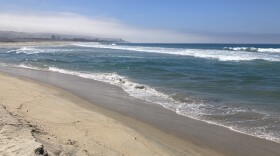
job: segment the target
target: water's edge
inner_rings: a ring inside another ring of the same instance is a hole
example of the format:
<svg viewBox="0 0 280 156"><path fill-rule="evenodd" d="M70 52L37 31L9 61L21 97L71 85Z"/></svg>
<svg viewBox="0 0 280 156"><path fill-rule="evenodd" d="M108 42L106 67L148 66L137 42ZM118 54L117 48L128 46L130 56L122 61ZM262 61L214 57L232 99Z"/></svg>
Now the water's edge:
<svg viewBox="0 0 280 156"><path fill-rule="evenodd" d="M121 87L103 82L95 80L77 76L78 75L72 75L65 73L60 73L52 71L44 71L33 69L29 69L17 67L1 67L0 72L8 73L13 75L31 79L37 81L53 85L71 92L82 97L89 101L93 101L104 104L104 97L98 97L101 95L99 94L110 95L105 98L112 98L111 95L112 92L119 92L121 89L124 93L113 95L114 100L116 100L115 98L126 100L119 103L123 104L116 106L112 106L114 107L113 111L120 112L124 114L132 110L126 108L127 105L131 105L136 106L133 104L137 103L138 106L143 107L148 107L144 109L149 110L149 107L155 109L159 109L161 106L160 112L164 109L170 113L156 114L152 115L153 119L157 115L158 115L156 120L162 121L162 117L167 114L176 114L176 116L183 116L175 118L180 118L178 123L186 121L185 123L191 130L195 129L197 135L202 135L200 134L209 135L204 131L214 132L217 136L216 129L222 130L227 129L231 132L228 133L236 133L242 135L246 135L254 138L258 140L260 139L266 142L273 142L280 146L279 142L263 138L237 131L228 127L198 119L189 117L178 113L171 110L167 108L167 109L161 105L151 105L150 102L139 99L135 100L134 97L128 96ZM80 86L77 84L74 85L71 81L56 81L60 78L54 78L58 75L58 77L63 78L67 77L66 79L83 80L90 82L95 87L89 87L88 90L83 91L80 89L84 89L85 86ZM196 122L202 122L202 126L200 124L199 127L203 127L198 129L196 128L190 128L188 123L190 119L197 124ZM96 84L99 84L97 88L91 95L96 95L90 98L82 96L85 93L90 93L91 89L96 87ZM177 121L169 121L166 125L170 124L176 126ZM107 106L113 102L109 100L109 104L108 102L104 108L112 110L112 108ZM136 115L136 118L142 120L143 116ZM147 118L149 119L144 121L149 121L151 116L147 116L143 118ZM209 126L211 130L204 129L205 124L209 129ZM185 130L187 134L187 129L180 129L181 132ZM110 89L106 90L106 87L104 89L104 85L110 88ZM133 111L128 114L134 116L130 113L137 113ZM113 89L111 87L115 88L116 87L118 91ZM73 86L77 91L73 91ZM117 97L122 95L122 98ZM168 118L168 115L163 118ZM202 131L205 133L198 133ZM119 101L113 101L118 103ZM141 106L138 104L144 104ZM71 86L70 88L66 86ZM139 113L137 109L135 110ZM238 142L241 140L237 140ZM102 91L102 93L99 92Z"/></svg>

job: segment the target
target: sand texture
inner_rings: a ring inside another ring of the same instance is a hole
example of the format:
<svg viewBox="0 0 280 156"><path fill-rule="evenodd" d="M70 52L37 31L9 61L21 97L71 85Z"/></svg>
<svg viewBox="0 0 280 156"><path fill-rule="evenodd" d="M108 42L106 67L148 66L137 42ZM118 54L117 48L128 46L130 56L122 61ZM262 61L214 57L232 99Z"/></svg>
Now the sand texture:
<svg viewBox="0 0 280 156"><path fill-rule="evenodd" d="M83 103L84 101L74 96L69 95L52 87L2 75L0 75L0 149L0 155L90 155L185 155L186 153L174 153L172 149L165 148L161 144L147 138L125 125L100 113L80 107L77 103ZM192 155L196 153L188 153Z"/></svg>

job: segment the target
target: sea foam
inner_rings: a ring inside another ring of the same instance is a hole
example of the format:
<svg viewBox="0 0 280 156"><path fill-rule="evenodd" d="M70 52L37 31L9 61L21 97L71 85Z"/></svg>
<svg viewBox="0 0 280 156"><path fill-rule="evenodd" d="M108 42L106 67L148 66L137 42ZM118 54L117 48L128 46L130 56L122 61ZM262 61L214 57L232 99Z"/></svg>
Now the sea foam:
<svg viewBox="0 0 280 156"><path fill-rule="evenodd" d="M70 52L74 50L72 49L67 49L63 48L65 49L53 48L44 48L32 46L25 46L20 48L7 51L7 53L25 54L29 55L43 53L50 53L65 52Z"/></svg>
<svg viewBox="0 0 280 156"><path fill-rule="evenodd" d="M214 120L207 117L212 116L220 116L225 119L229 116L235 115L241 113L249 113L254 114L259 117L255 121L250 119L245 119L241 122L247 122L251 124L270 117L267 113L256 110L250 110L246 108L234 107L227 106L221 105L216 106L201 100L194 100L186 98L186 101L181 101L175 100L172 96L157 90L147 85L136 83L131 81L127 78L116 73L100 73L80 72L62 69L54 67L49 67L50 71L73 75L81 77L111 84L120 87L131 96L156 104L160 105L166 108L175 112L180 115L186 116L194 119L203 121L208 123L213 124L227 128L237 132L262 138L277 142L280 142L280 138L279 133L272 131L267 130L268 127L250 127L245 128L239 124L241 121L232 121L230 122L226 120Z"/></svg>
<svg viewBox="0 0 280 156"><path fill-rule="evenodd" d="M268 117L254 110L238 107L228 106L226 107L214 105L206 101L193 99L178 100L173 96L161 91L161 90L151 86L133 82L127 77L120 75L117 73L96 73L92 72L68 70L52 66L43 69L31 66L30 64L21 64L17 67L39 70L47 70L60 73L78 76L84 78L91 79L111 84L120 87L131 96L156 104L160 105L177 113L184 116L229 128L235 131L275 141L280 142L279 132L271 131L269 129L262 126L258 127L253 127L255 126L244 128L238 123L242 121L248 122L252 125L259 120L262 120ZM215 50L175 48L131 46L90 44L86 44L78 44L77 46L98 48L117 49L131 51L138 51L142 52L153 53L190 56L204 58L217 59L221 61L227 61L255 60L253 59L271 60L275 61L279 60L279 56L274 54L268 53L252 52L233 50ZM11 52L18 54L18 53L30 55L36 53L61 52L67 49L47 49L35 47L31 48L23 47ZM244 112L249 114L253 113L261 116L257 120L251 121L248 119L236 121L224 121L228 116L232 116ZM222 117L223 121L210 118L208 118L214 116ZM74 47L72 50L76 50Z"/></svg>
<svg viewBox="0 0 280 156"><path fill-rule="evenodd" d="M280 50L280 49L257 49L255 50L262 51L262 53L253 53L246 50L248 48L244 47L238 47L234 48L230 47L218 50L212 49L199 49L177 48L169 48L157 47L135 46L117 45L111 46L113 45L107 45L96 43L75 43L73 46L98 48L119 50L134 51L152 53L168 54L173 55L191 56L196 57L210 59L217 59L221 61L246 61L257 60L276 61L280 61L280 55L271 53L271 52ZM270 50L270 52L266 53L265 52L266 50Z"/></svg>
<svg viewBox="0 0 280 156"><path fill-rule="evenodd" d="M240 51L256 52L269 53L280 53L280 48L263 48L247 47L224 47L223 49L227 50Z"/></svg>

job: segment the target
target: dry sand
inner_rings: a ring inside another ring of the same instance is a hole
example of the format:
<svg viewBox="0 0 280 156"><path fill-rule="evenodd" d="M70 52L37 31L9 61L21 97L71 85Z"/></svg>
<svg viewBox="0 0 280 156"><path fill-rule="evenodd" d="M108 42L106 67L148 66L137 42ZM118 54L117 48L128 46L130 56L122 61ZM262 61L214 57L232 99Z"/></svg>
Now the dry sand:
<svg viewBox="0 0 280 156"><path fill-rule="evenodd" d="M206 149L202 149L177 141L172 137L161 133L156 130L151 130L159 136L158 140L147 138L150 134L143 135L126 125L110 117L106 116L101 112L96 109L87 109L80 105L89 106L90 104L75 96L60 89L48 85L36 83L32 81L16 78L0 74L0 155L6 156L15 155L107 155L198 155L217 155ZM181 145L183 150L173 148L174 142ZM143 125L138 125L148 129Z"/></svg>

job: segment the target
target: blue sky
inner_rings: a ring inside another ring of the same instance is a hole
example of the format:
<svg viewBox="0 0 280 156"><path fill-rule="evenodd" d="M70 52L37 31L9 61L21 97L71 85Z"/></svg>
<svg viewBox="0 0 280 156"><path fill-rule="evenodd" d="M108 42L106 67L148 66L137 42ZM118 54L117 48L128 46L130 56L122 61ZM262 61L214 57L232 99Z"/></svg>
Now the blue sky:
<svg viewBox="0 0 280 156"><path fill-rule="evenodd" d="M280 43L280 0L137 0L82 0L0 0L0 13L16 15L55 14L72 13L81 17L85 17L89 20L102 20L103 22L110 21L113 26L115 21L123 29L116 29L116 31L124 31L129 28L129 32L122 34L121 32L115 33L112 30L112 37L119 37L136 42L164 42L169 42L168 37L170 35L170 42L226 42L235 43L239 42L250 43ZM146 39L142 35L137 40L137 34L143 34L146 30L149 35L154 31L158 38L152 36ZM95 34L101 37L103 36L101 32ZM105 33L104 38L110 35ZM25 19L21 15L19 18ZM178 35L178 39L176 41L176 35ZM76 35L79 32L75 31ZM164 37L167 39L162 39Z"/></svg>

